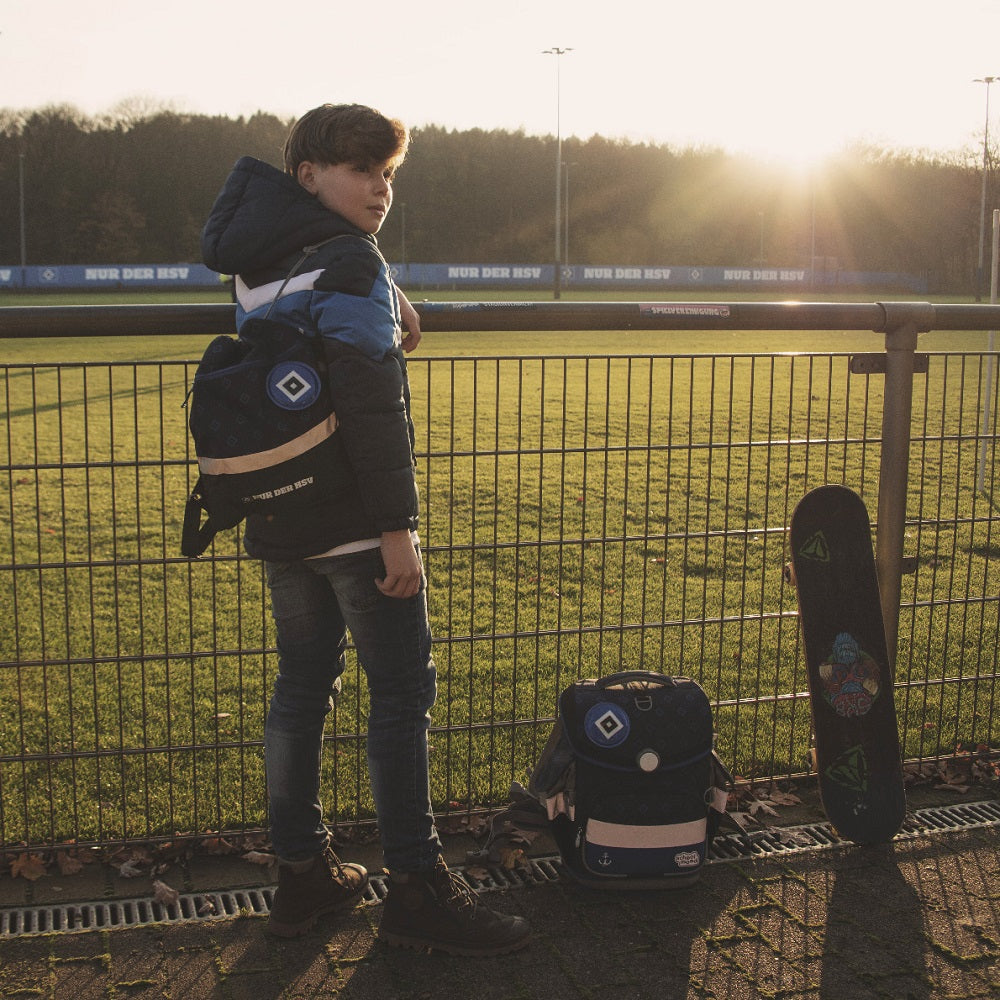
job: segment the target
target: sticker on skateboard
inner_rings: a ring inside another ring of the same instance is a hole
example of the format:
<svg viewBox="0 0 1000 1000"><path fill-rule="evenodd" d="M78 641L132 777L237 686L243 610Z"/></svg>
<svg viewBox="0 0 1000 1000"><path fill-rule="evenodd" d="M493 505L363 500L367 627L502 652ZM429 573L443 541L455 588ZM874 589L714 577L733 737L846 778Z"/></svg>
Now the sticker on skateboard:
<svg viewBox="0 0 1000 1000"><path fill-rule="evenodd" d="M880 672L877 662L863 650L856 639L846 631L836 637L829 658L820 664L819 673L825 699L838 715L845 717L866 715L871 708L880 691Z"/></svg>

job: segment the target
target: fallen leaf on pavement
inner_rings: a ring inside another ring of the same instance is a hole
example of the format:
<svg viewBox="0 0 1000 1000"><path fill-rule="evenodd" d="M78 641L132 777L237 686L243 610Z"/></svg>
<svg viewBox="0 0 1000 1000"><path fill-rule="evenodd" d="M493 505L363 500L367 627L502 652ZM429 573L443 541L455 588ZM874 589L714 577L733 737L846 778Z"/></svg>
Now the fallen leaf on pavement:
<svg viewBox="0 0 1000 1000"><path fill-rule="evenodd" d="M525 866L525 853L521 848L506 847L502 847L500 851L500 858L502 866L505 870L510 871L516 868Z"/></svg>
<svg viewBox="0 0 1000 1000"><path fill-rule="evenodd" d="M15 858L11 866L11 877L22 877L31 881L36 880L46 874L45 864L41 855L37 854L25 853Z"/></svg>
<svg viewBox="0 0 1000 1000"><path fill-rule="evenodd" d="M55 857L56 863L61 875L66 876L70 876L78 874L83 869L83 863L79 858L67 851L57 851Z"/></svg>
<svg viewBox="0 0 1000 1000"><path fill-rule="evenodd" d="M788 806L801 804L801 799L796 795L775 789L768 793L767 799L771 804L779 806Z"/></svg>
<svg viewBox="0 0 1000 1000"><path fill-rule="evenodd" d="M152 884L154 891L153 898L155 902L165 905L173 905L177 903L179 899L179 892L160 880L154 880Z"/></svg>
<svg viewBox="0 0 1000 1000"><path fill-rule="evenodd" d="M255 864L262 865L268 865L275 861L275 856L271 854L259 851L253 850L242 855L242 860Z"/></svg>
<svg viewBox="0 0 1000 1000"><path fill-rule="evenodd" d="M143 869L135 859L129 859L120 865L118 871L120 876L124 878L133 878L142 876L145 873Z"/></svg>

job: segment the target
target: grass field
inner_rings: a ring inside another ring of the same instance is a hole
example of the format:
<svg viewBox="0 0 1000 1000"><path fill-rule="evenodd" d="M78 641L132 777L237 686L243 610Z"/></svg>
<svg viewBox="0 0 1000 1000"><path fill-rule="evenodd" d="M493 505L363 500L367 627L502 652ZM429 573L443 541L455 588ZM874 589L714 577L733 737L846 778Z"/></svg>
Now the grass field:
<svg viewBox="0 0 1000 1000"><path fill-rule="evenodd" d="M431 611L440 691L432 735L432 785L437 809L458 812L502 801L512 778L523 781L546 735L558 691L571 677L642 667L697 677L716 703L720 751L742 777L790 774L802 770L810 735L792 594L783 578L785 525L798 496L823 481L844 481L861 491L875 512L883 391L879 377L848 375L848 351L881 349L880 336L835 332L816 334L430 334L410 361ZM8 497L0 511L0 599L8 610L0 625L0 843L108 840L257 826L265 820L260 740L275 658L259 565L242 557L235 532L219 539L214 558L190 562L177 556L181 513L193 472L182 403L204 337L0 342ZM918 569L905 579L898 674L901 727L908 757L951 753L956 744L996 740L995 689L1000 542L991 504L975 491L984 333L927 335L920 349L965 352L936 357L915 390L907 549ZM328 812L341 823L371 816L364 759L365 692L352 659L326 753Z"/></svg>

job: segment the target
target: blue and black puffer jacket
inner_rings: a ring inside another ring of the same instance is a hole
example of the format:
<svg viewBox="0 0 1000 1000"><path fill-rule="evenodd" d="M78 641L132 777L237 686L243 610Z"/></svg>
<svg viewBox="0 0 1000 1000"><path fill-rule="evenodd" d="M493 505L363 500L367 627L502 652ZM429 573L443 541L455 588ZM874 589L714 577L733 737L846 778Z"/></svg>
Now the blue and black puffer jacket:
<svg viewBox="0 0 1000 1000"><path fill-rule="evenodd" d="M292 177L259 160L245 156L237 162L217 198L202 234L203 260L212 270L236 276L238 330L248 317L265 316L322 335L337 420L335 459L343 489L308 516L293 519L248 517L244 542L250 556L284 562L320 554L341 545L380 537L381 532L417 528L419 510L414 471L414 439L405 359L400 344L399 305L391 274L373 238L323 206ZM307 248L313 248L290 281L284 282Z"/></svg>

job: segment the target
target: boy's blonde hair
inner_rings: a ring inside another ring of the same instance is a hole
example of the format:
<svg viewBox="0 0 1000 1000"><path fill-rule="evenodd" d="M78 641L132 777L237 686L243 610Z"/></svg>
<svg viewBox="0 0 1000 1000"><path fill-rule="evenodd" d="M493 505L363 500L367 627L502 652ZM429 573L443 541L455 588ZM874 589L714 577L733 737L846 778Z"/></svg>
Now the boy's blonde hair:
<svg viewBox="0 0 1000 1000"><path fill-rule="evenodd" d="M388 162L397 167L403 162L409 145L409 134L405 125L397 120L388 118L375 109L360 104L325 104L306 113L292 127L284 147L284 163L286 172L295 176L301 163L307 161L331 166L342 163L365 164Z"/></svg>

